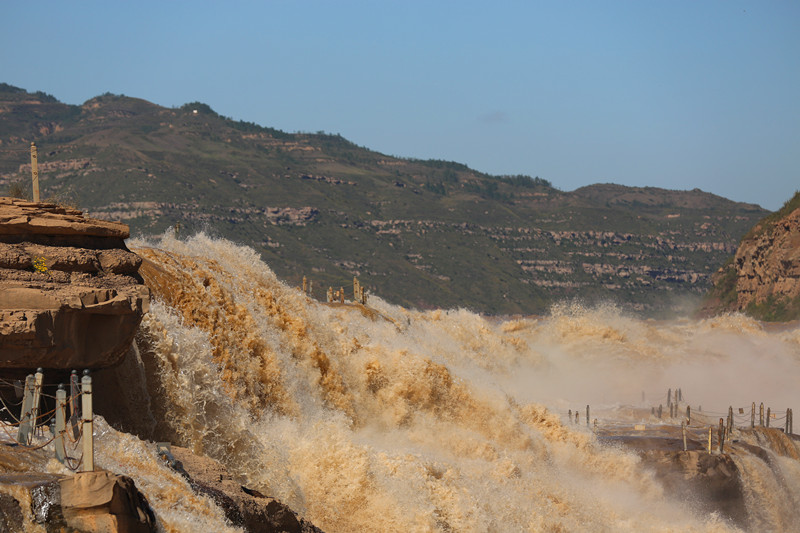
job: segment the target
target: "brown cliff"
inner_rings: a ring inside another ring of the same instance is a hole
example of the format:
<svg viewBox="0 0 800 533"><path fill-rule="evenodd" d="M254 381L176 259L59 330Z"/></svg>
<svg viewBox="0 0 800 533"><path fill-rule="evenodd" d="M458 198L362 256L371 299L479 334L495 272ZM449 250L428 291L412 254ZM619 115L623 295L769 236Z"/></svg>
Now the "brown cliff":
<svg viewBox="0 0 800 533"><path fill-rule="evenodd" d="M723 311L743 311L757 318L773 321L786 321L800 318L800 191L781 209L759 222L742 240L732 261L713 276L714 287L710 293L703 310L706 314Z"/></svg>
<svg viewBox="0 0 800 533"><path fill-rule="evenodd" d="M142 260L126 248L124 241L129 235L128 227L123 224L86 218L79 211L45 203L33 203L18 199L0 197L0 369L26 371L37 367L66 370L76 368L100 369L118 364L130 346L143 314L149 306L149 292L137 272Z"/></svg>

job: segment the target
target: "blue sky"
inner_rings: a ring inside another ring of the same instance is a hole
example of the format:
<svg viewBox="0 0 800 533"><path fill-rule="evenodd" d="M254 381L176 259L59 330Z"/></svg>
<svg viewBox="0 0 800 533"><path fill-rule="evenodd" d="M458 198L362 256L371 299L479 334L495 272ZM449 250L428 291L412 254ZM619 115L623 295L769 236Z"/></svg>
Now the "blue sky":
<svg viewBox="0 0 800 533"><path fill-rule="evenodd" d="M0 80L32 91L41 90L74 105L107 91L143 98L167 107L200 100L223 115L289 131L323 131L340 134L358 144L390 155L455 160L487 173L539 175L565 191L599 181L680 189L701 189L775 210L800 187L800 2L790 1L519 1L274 1L252 2L4 2L0 7Z"/></svg>

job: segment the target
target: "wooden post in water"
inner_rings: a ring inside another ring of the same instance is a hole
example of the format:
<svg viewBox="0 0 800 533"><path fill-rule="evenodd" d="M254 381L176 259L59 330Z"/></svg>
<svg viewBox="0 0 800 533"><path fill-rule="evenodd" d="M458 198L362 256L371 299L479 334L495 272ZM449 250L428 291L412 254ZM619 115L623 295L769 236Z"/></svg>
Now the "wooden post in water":
<svg viewBox="0 0 800 533"><path fill-rule="evenodd" d="M662 406L663 405L659 404L658 411L658 418L661 419L662 417Z"/></svg>
<svg viewBox="0 0 800 533"><path fill-rule="evenodd" d="M38 151L36 146L34 142L31 142L31 163L32 181L33 201L38 203L40 200L39 179L38 160Z"/></svg>
<svg viewBox="0 0 800 533"><path fill-rule="evenodd" d="M752 430L755 426L755 402L752 402L751 411L751 428Z"/></svg>
<svg viewBox="0 0 800 533"><path fill-rule="evenodd" d="M687 451L687 447L686 428L686 424L682 421L681 425L682 429L683 447L683 452Z"/></svg>
<svg viewBox="0 0 800 533"><path fill-rule="evenodd" d="M575 415L575 423L578 424L579 422L579 416L580 414L578 410L576 408Z"/></svg>
<svg viewBox="0 0 800 533"><path fill-rule="evenodd" d="M710 425L709 427L708 434L708 453L712 455L712 433L713 429Z"/></svg>
<svg viewBox="0 0 800 533"><path fill-rule="evenodd" d="M718 437L719 443L719 453L722 454L724 450L725 430L723 418L720 418L719 421Z"/></svg>
<svg viewBox="0 0 800 533"><path fill-rule="evenodd" d="M672 401L672 388L668 389L667 402L669 405Z"/></svg>
<svg viewBox="0 0 800 533"><path fill-rule="evenodd" d="M66 429L67 394L63 384L59 384L56 394L54 446L56 459L63 464L66 457L66 453L64 437Z"/></svg>
<svg viewBox="0 0 800 533"><path fill-rule="evenodd" d="M764 406L763 402L760 403L759 412L759 424L762 428L764 425Z"/></svg>
<svg viewBox="0 0 800 533"><path fill-rule="evenodd" d="M686 423L687 425L691 425L691 407L688 405L687 404L686 411Z"/></svg>
<svg viewBox="0 0 800 533"><path fill-rule="evenodd" d="M588 404L586 407L586 423L587 427L589 426L590 422L590 408Z"/></svg>
<svg viewBox="0 0 800 533"><path fill-rule="evenodd" d="M651 407L651 416L655 416L655 407Z"/></svg>
<svg viewBox="0 0 800 533"><path fill-rule="evenodd" d="M679 388L678 391L678 400L679 402L682 401L682 389Z"/></svg>
<svg viewBox="0 0 800 533"><path fill-rule="evenodd" d="M81 381L82 395L83 432L82 436L83 450L83 471L94 471L93 454L93 416L92 393L92 379L89 374L89 370L84 370L84 374Z"/></svg>
<svg viewBox="0 0 800 533"><path fill-rule="evenodd" d="M728 422L728 436L731 436L734 424L734 416L732 406L729 406L728 417L729 421Z"/></svg>
<svg viewBox="0 0 800 533"><path fill-rule="evenodd" d="M573 420L572 415L572 410L570 409L568 413L568 419L570 422L570 424Z"/></svg>
<svg viewBox="0 0 800 533"><path fill-rule="evenodd" d="M31 427L31 411L33 403L34 389L34 376L29 374L26 378L25 382L23 400L17 439L18 444L28 445L30 441ZM786 430L788 434L788 409L787 412L787 421Z"/></svg>

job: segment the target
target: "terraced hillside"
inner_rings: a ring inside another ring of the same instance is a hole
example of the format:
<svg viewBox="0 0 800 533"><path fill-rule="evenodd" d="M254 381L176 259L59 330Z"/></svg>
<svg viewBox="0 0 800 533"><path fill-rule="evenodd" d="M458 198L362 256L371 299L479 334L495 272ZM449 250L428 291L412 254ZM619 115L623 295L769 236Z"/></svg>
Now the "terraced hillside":
<svg viewBox="0 0 800 533"><path fill-rule="evenodd" d="M768 212L752 204L736 203L702 191L674 191L603 184L565 193L543 179L522 176L490 176L454 162L395 158L354 145L339 135L288 133L222 117L200 102L169 109L135 98L106 94L76 107L58 102L54 97L0 84L0 190L17 190L30 179L29 144L38 143L42 196L75 203L92 216L125 221L135 234L159 234L179 224L182 237L201 230L254 247L282 278L298 284L304 275L314 281L314 294L322 299L328 286L347 286L356 275L369 290L394 302L415 307L465 307L488 313L542 313L559 299L608 300L652 316L680 308L710 287L710 277L736 249L739 238Z"/></svg>

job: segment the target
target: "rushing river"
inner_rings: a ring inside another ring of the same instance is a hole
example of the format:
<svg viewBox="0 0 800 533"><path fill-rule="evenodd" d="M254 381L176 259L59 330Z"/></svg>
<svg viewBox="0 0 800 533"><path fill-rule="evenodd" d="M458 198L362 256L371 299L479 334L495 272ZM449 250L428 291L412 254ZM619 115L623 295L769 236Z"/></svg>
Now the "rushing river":
<svg viewBox="0 0 800 533"><path fill-rule="evenodd" d="M703 320L650 321L629 317L611 307L556 306L549 315L536 318L491 319L466 310L412 311L370 296L367 307L322 303L281 282L253 250L201 234L182 242L167 236L158 241L129 243L147 262L142 271L156 298L137 338L140 367L148 391L140 393L142 434L158 435L217 459L254 489L278 498L326 532L451 531L466 532L563 531L733 531L737 528L720 515L698 513L693 505L667 492L633 452L601 444L594 427L567 421L568 410L583 412L589 404L600 428L623 424L659 424L649 416L650 407L666 403L667 390L680 388L686 403L709 413L727 413L728 406L746 406L763 401L783 417L787 407L800 405L800 327L769 328L740 314ZM184 481L157 463L145 442L99 424L98 464L133 476L156 510L162 528L169 531L234 531L209 500L193 495ZM751 530L780 531L800 521L800 464L797 444L783 438L786 449L765 467L748 458L740 459Z"/></svg>

